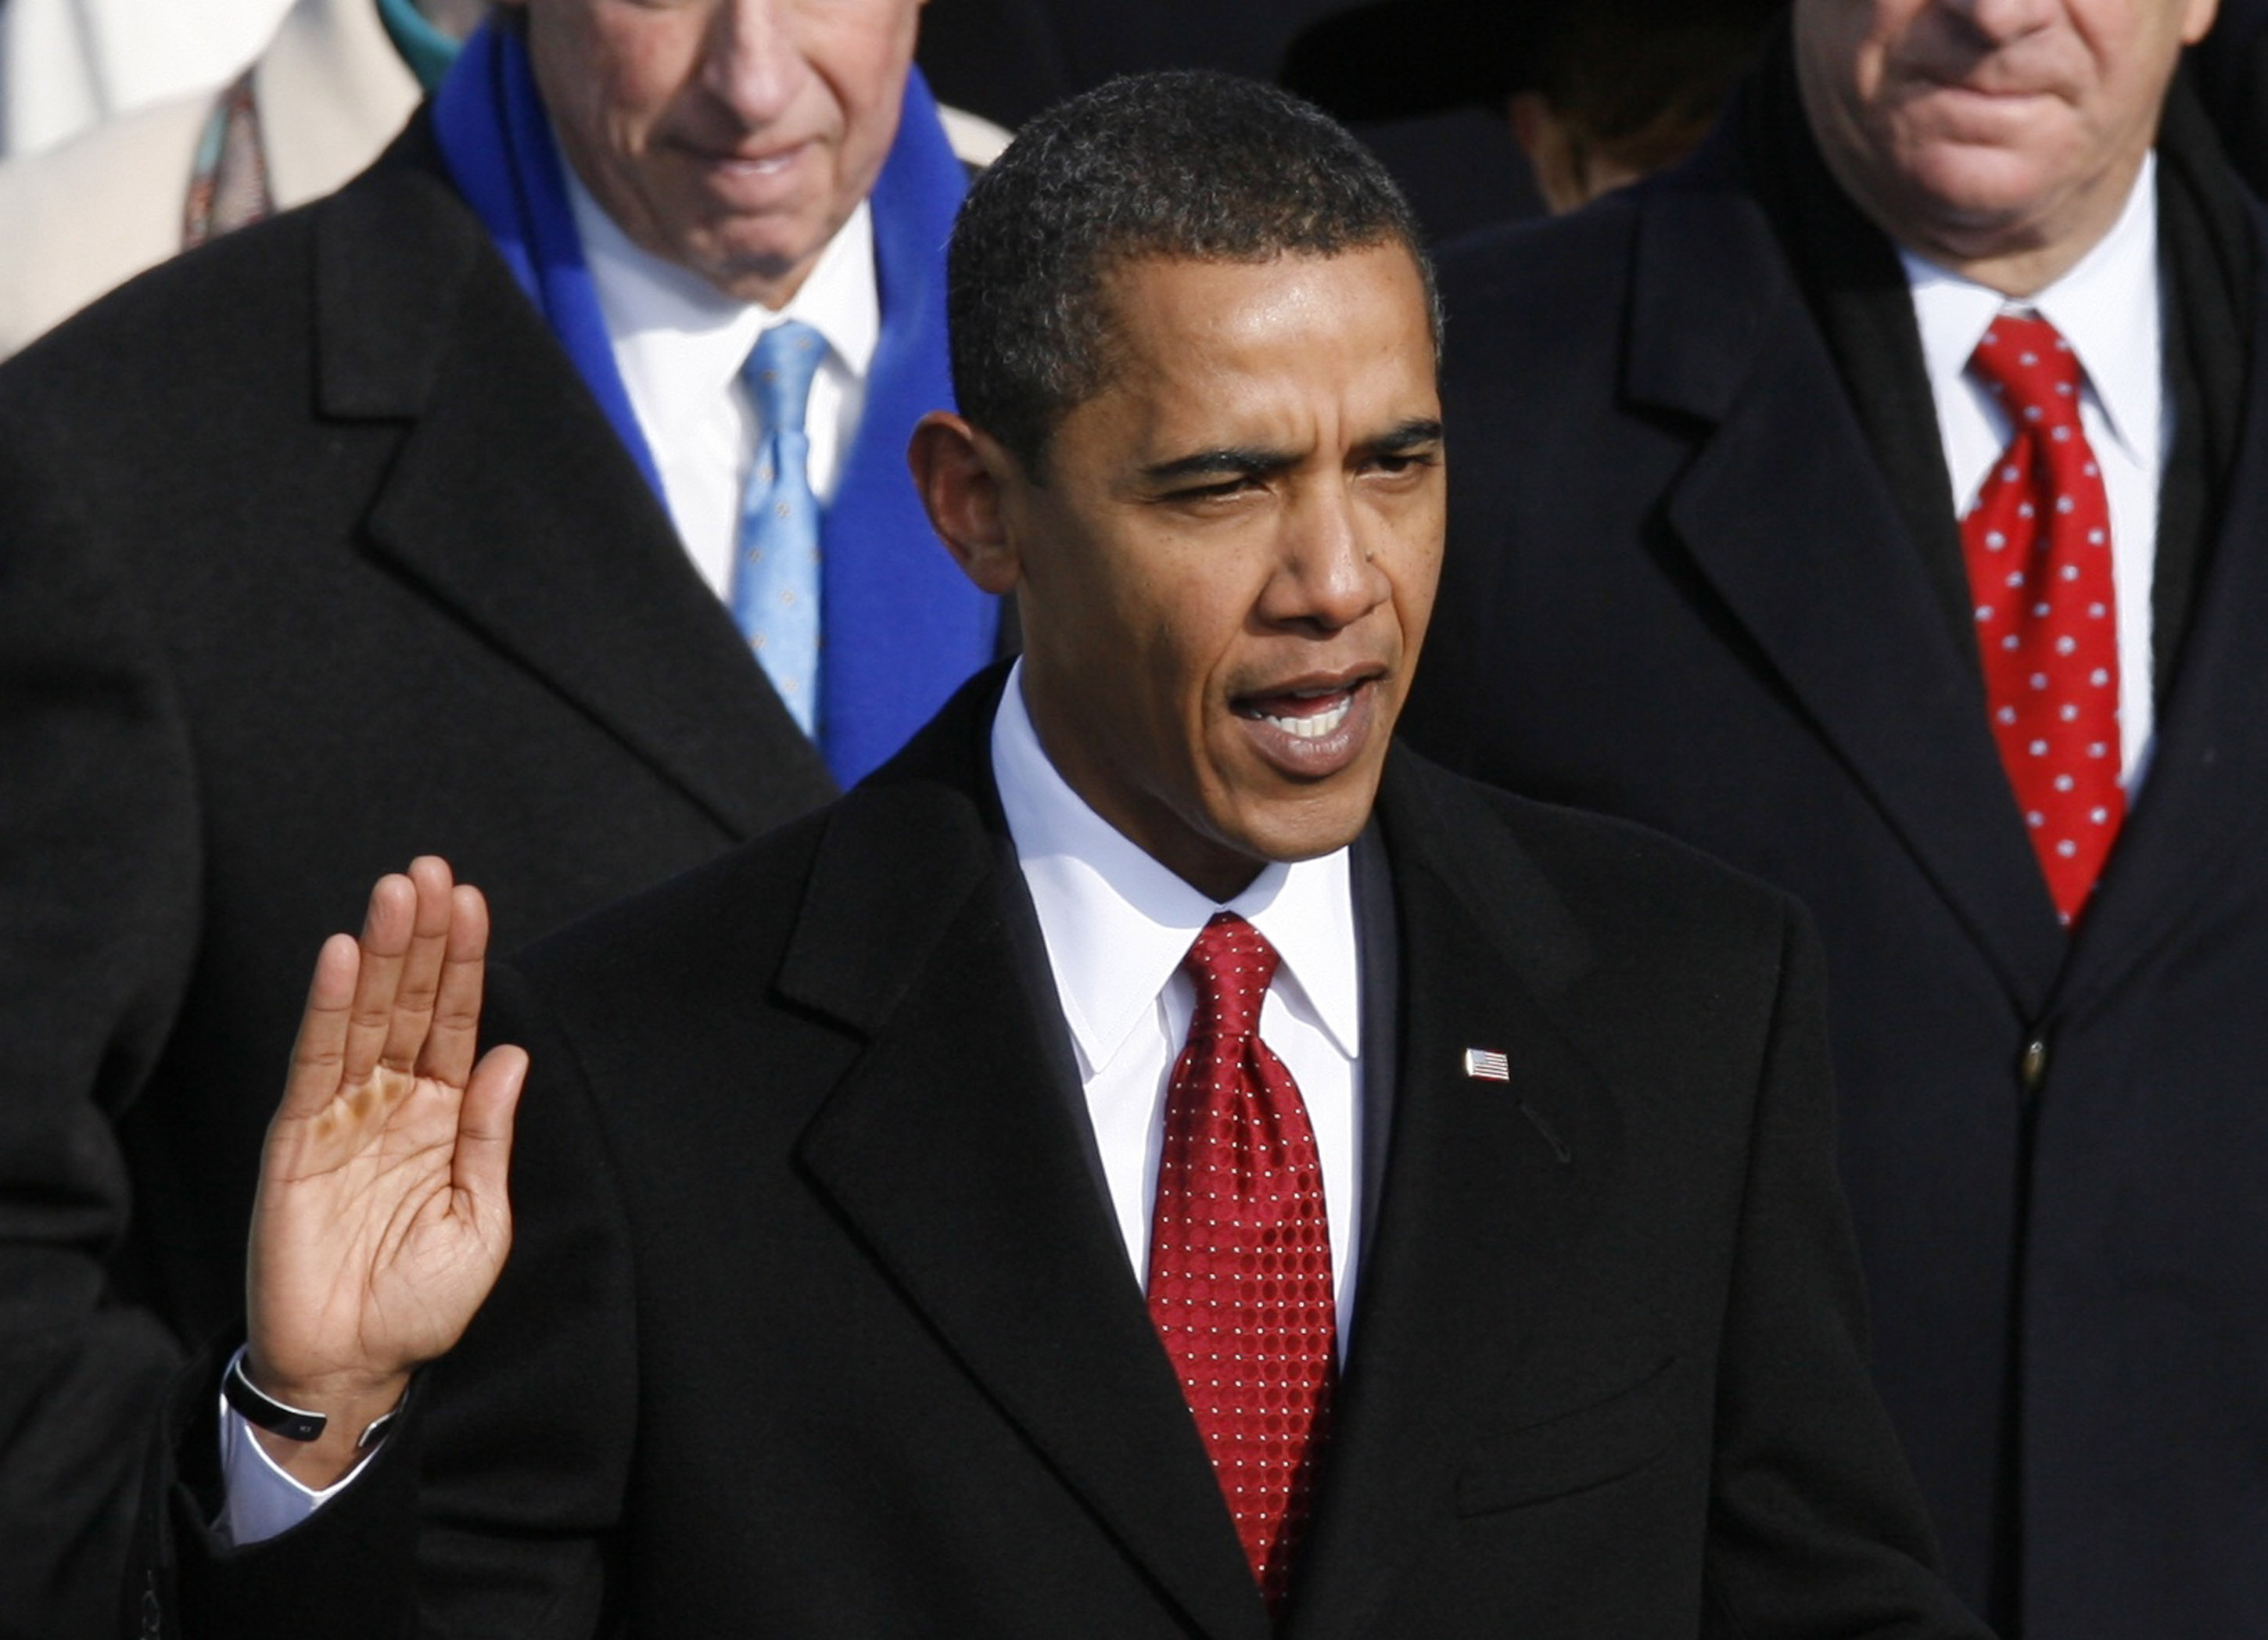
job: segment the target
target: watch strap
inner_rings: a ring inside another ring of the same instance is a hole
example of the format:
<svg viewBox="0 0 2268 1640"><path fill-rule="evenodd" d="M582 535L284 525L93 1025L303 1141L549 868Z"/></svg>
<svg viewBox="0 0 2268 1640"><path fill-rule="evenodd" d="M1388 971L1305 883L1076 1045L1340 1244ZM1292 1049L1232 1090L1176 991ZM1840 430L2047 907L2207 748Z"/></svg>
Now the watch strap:
<svg viewBox="0 0 2268 1640"><path fill-rule="evenodd" d="M297 1408L273 1399L251 1383L242 1368L249 1345L239 1347L231 1358L222 1379L222 1394L231 1408L255 1427L297 1442L310 1443L320 1438L328 1425L328 1415ZM380 1437L397 1415L391 1411L372 1421L362 1432L356 1444L357 1452L367 1448Z"/></svg>

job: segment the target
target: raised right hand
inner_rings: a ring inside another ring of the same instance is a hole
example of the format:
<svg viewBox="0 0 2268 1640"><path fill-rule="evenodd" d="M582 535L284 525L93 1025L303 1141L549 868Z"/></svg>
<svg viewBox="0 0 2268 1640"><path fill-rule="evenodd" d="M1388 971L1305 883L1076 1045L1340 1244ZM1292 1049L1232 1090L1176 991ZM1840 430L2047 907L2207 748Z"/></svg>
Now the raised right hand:
<svg viewBox="0 0 2268 1640"><path fill-rule="evenodd" d="M301 1444L262 1431L261 1445L305 1485L325 1487L353 1467L360 1430L397 1403L414 1369L451 1349L493 1286L512 1240L506 1183L512 1119L528 1061L520 1048L498 1046L474 1064L488 930L486 906L476 888L453 885L446 862L426 856L374 886L361 939L335 934L320 952L282 1103L267 1136L247 1262L248 1377L269 1396L330 1416L321 1440Z"/></svg>

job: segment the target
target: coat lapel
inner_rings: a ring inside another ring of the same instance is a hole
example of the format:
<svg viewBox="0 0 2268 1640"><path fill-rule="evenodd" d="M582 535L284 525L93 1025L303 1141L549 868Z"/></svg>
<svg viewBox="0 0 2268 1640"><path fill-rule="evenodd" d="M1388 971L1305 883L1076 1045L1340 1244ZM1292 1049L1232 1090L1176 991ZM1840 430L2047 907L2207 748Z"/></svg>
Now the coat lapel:
<svg viewBox="0 0 2268 1640"><path fill-rule="evenodd" d="M1472 1408L1518 1394L1519 1364L1538 1342L1531 1333L1570 1266L1569 1249L1593 1220L1621 1164L1624 1144L1616 1106L1578 1045L1553 1017L1551 997L1587 964L1583 938L1540 872L1486 816L1456 819L1435 806L1443 783L1421 781L1393 767L1380 798L1403 931L1402 1023L1390 1152L1319 1505L1292 1603L1289 1632L1303 1640L1360 1634L1423 1541L1470 1437ZM1468 1047L1503 1051L1515 1072L1510 1085L1468 1077L1462 1057ZM1521 932L1517 948L1503 941L1503 929Z"/></svg>
<svg viewBox="0 0 2268 1640"><path fill-rule="evenodd" d="M1635 401L1694 419L1703 428L1696 453L1666 501L1669 528L1820 735L1832 746L1996 967L2021 1012L2036 1018L2062 963L2066 943L1990 736L1976 671L1956 653L1917 546L1906 539L1896 507L1760 214L1725 194L1668 188L1647 200L1639 224L1624 386Z"/></svg>
<svg viewBox="0 0 2268 1640"><path fill-rule="evenodd" d="M1062 1032L1027 901L967 786L886 776L845 801L831 824L780 982L784 994L868 1037L868 1048L806 1131L799 1155L812 1175L963 1367L1195 1629L1209 1636L1263 1636L1268 1624L1207 1459L1090 1167L1076 1103L1048 1033Z"/></svg>
<svg viewBox="0 0 2268 1640"><path fill-rule="evenodd" d="M407 423L401 450L366 518L369 548L672 780L730 832L747 837L832 795L831 781L688 561L671 526L559 349L453 194L416 160L422 128L414 125L388 167L341 196L325 216L317 239L318 404L332 417Z"/></svg>
<svg viewBox="0 0 2268 1640"><path fill-rule="evenodd" d="M2261 814L2268 810L2268 745L2259 728L2268 718L2268 669L2259 660L2260 626L2268 607L2268 493L2242 476L2268 470L2268 348L2254 345L2234 481L2169 691L2158 704L2154 758L2094 898L2080 924L2070 962L2055 999L2058 1012L2068 1012L2114 986L2225 878L2233 851L2258 844ZM2254 311L2268 313L2268 280L2264 280ZM2261 219L2254 207L2256 243Z"/></svg>

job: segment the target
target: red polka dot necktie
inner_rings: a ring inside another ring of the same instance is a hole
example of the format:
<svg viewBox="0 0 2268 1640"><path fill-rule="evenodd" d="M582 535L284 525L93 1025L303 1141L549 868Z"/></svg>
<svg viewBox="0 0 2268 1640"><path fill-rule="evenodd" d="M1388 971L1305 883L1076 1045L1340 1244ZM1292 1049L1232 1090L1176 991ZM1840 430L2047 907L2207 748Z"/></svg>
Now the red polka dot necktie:
<svg viewBox="0 0 2268 1640"><path fill-rule="evenodd" d="M1257 1035L1263 1004L1279 955L1248 922L1224 911L1202 930L1184 961L1197 989L1196 1013L1169 1086L1152 1220L1147 1302L1209 1453L1260 1590L1271 1613L1280 1610L1306 1520L1335 1385L1335 1300L1327 1216L1317 1148L1303 1100L1291 1073Z"/></svg>
<svg viewBox="0 0 2268 1640"><path fill-rule="evenodd" d="M1969 367L2003 404L2014 432L1961 525L1992 722L1998 746L2058 910L2066 924L2075 918L2094 887L2124 814L2120 769L2118 660L2108 499L2101 470L2080 423L2081 368L2069 345L2045 319L2002 313L1980 342Z"/></svg>

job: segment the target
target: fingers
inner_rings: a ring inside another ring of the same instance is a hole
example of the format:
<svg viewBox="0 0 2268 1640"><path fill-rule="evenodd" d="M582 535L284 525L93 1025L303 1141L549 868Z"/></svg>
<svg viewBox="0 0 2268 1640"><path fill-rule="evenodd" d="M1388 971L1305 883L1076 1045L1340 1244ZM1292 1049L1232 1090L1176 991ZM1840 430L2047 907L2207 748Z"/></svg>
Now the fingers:
<svg viewBox="0 0 2268 1640"><path fill-rule="evenodd" d="M405 875L391 874L380 879L372 890L359 944L360 961L349 1019L342 1068L342 1084L351 1086L365 1082L379 1062L392 1029L394 1001L416 921L417 884Z"/></svg>
<svg viewBox="0 0 2268 1640"><path fill-rule="evenodd" d="M454 885L446 861L421 856L405 874L388 874L372 887L361 937L333 936L320 953L287 1083L284 1113L312 1116L342 1089L361 1086L380 1064L406 1075L416 1070L460 1087L470 1071L477 1026L487 935L486 906L476 890Z"/></svg>
<svg viewBox="0 0 2268 1640"><path fill-rule="evenodd" d="M489 928L486 904L479 891L468 885L455 886L449 901L450 912L431 1018L431 1027L416 1061L417 1072L457 1086L464 1086L473 1069L484 982L485 956Z"/></svg>
<svg viewBox="0 0 2268 1640"><path fill-rule="evenodd" d="M508 1166L516 1109L529 1065L528 1055L519 1047L505 1045L490 1049L475 1068L461 1109L453 1167L453 1185L470 1197L476 1216L502 1211L506 1205Z"/></svg>
<svg viewBox="0 0 2268 1640"><path fill-rule="evenodd" d="M286 1118L313 1116L337 1093L360 962L359 946L352 937L342 933L330 936L320 952L291 1058L280 1114Z"/></svg>
<svg viewBox="0 0 2268 1640"><path fill-rule="evenodd" d="M417 1063L425 1044L432 1018L453 915L452 875L446 862L430 855L413 861L407 872L416 892L409 944L398 972L380 1063L395 1070L409 1072Z"/></svg>

